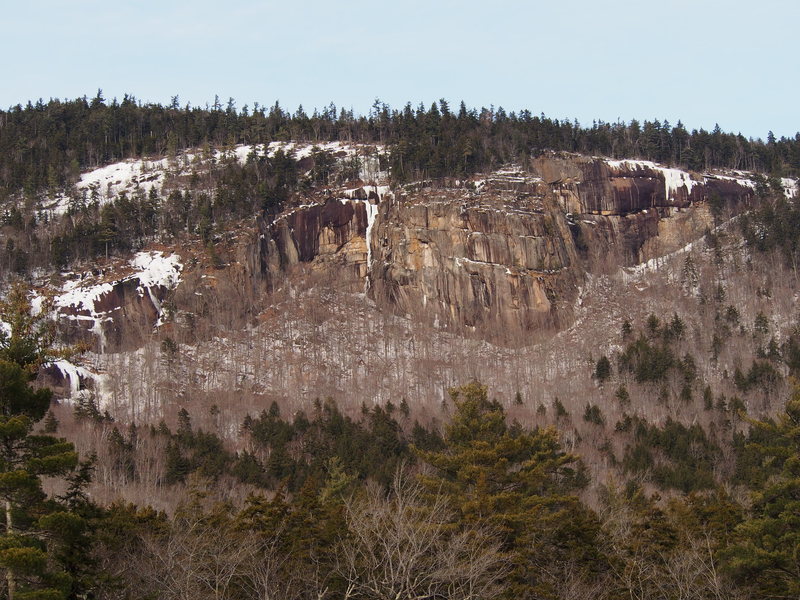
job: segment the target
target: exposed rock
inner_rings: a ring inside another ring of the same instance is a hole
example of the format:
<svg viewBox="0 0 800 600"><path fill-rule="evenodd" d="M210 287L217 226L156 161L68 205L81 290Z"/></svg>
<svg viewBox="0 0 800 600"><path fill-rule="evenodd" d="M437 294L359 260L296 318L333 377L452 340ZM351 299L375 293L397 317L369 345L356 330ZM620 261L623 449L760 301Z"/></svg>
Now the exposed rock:
<svg viewBox="0 0 800 600"><path fill-rule="evenodd" d="M355 194L357 199L328 199L323 203L293 209L270 224L260 219L257 224L257 238L251 246L244 261L254 277L273 286L276 279L282 279L285 272L293 267L304 263L319 271L326 270L335 271L335 277L342 285L349 286L353 291L362 290L367 276L368 248L366 237L369 226L369 215L375 193L359 188Z"/></svg>
<svg viewBox="0 0 800 600"><path fill-rule="evenodd" d="M578 248L586 259L590 270L631 266L677 250L704 234L705 230L713 227L713 218L707 207L708 201L716 194L730 215L737 213L750 204L754 198L753 183L743 177L737 179L690 173L660 166L648 161L613 161L592 157L551 153L530 161L533 171L546 182L555 201L571 218Z"/></svg>
<svg viewBox="0 0 800 600"><path fill-rule="evenodd" d="M677 251L715 225L708 200L716 195L729 216L753 202L753 184L744 177L702 175L663 167L647 161L618 161L564 154L547 154L531 161L529 170L513 166L469 182L451 180L410 185L393 193L385 186L368 185L340 192L324 201L292 208L270 223L260 218L246 241L238 241L218 270L188 269L173 299L178 309L191 318L213 315L217 329L236 328L263 313L270 301L261 297L278 289L294 272L308 279L295 285L330 285L347 292L366 292L379 309L492 338L524 341L531 331L568 324L577 293L586 272L610 272ZM64 306L61 311L76 332L101 334L108 348L133 347L153 330L169 288L151 285L145 293L135 278L127 277L110 284L94 297L92 305Z"/></svg>
<svg viewBox="0 0 800 600"><path fill-rule="evenodd" d="M82 341L97 345L101 350L112 351L139 347L145 337L151 334L162 314L162 304L177 284L182 266L175 254L165 258L160 251L138 253L131 262L122 267L129 273L116 279L104 273L86 273L78 280L69 281L55 297L54 304L65 338L72 341Z"/></svg>
<svg viewBox="0 0 800 600"><path fill-rule="evenodd" d="M505 169L476 182L441 181L438 188L415 183L394 194L372 192L370 186L347 191L347 200L328 199L325 203L294 208L270 224L260 222L257 239L245 260L254 277L272 284L295 266L305 264L318 273L327 273L340 289L366 290L380 308L450 327L463 327L489 337L524 338L524 333L545 326L558 326L569 321L571 306L585 272L611 271L670 253L700 237L714 223L707 200L717 193L729 212L737 212L754 198L750 182L682 172L645 161L617 161L563 154L547 154L532 161L532 175L518 167ZM369 225L377 203L374 227Z"/></svg>
<svg viewBox="0 0 800 600"><path fill-rule="evenodd" d="M433 192L423 190L412 195L386 201L381 207L376 227L374 259L371 271L372 285L370 291L377 303L405 314L424 317L443 324L476 328L487 334L522 332L547 324L556 324L574 295L580 276L579 263L564 214L545 196L521 192L495 191L467 197L460 191Z"/></svg>
<svg viewBox="0 0 800 600"><path fill-rule="evenodd" d="M51 389L57 398L71 398L83 390L91 389L95 387L96 376L88 370L63 359L46 364L39 369L37 384Z"/></svg>
<svg viewBox="0 0 800 600"><path fill-rule="evenodd" d="M108 351L136 348L140 345L145 336L151 333L159 315L159 308L154 304L154 300L160 302L165 299L168 290L162 286L155 286L146 294L140 294L138 280L126 279L113 282L108 290L99 294L95 300L93 309L83 306L68 306L59 308L60 320L67 339L84 341L90 343L98 343Z"/></svg>

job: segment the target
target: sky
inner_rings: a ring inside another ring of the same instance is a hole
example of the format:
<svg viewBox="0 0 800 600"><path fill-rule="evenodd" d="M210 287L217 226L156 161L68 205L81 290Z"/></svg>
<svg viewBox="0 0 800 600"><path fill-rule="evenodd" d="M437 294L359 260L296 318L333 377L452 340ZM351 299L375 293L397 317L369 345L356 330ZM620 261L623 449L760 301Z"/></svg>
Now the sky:
<svg viewBox="0 0 800 600"><path fill-rule="evenodd" d="M293 113L301 103L307 113L332 103L365 115L377 98L395 108L446 99L455 108L462 99L470 107L502 107L508 112L523 109L589 125L594 121L667 120L674 125L680 119L688 129L719 127L748 137L793 136L800 130L800 3L795 0L663 0L658 2L611 0L434 0L372 1L174 0L115 2L107 0L29 0L6 4L0 14L0 48L4 57L0 71L0 109L36 99L94 97L100 88L106 100L129 93L142 101L168 103L176 94L181 104L204 105L234 97L237 107L279 104Z"/></svg>

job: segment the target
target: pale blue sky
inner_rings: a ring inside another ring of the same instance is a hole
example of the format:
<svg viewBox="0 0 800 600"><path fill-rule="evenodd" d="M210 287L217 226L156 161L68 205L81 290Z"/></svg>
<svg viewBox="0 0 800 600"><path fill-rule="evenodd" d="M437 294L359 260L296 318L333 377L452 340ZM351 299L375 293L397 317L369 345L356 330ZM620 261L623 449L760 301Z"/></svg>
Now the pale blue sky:
<svg viewBox="0 0 800 600"><path fill-rule="evenodd" d="M142 100L166 103L177 93L182 103L210 104L215 96L236 98L237 106L279 103L293 112L301 102L307 112L332 102L365 114L377 96L394 107L445 98L455 106L462 99L470 106L502 106L508 111L524 108L556 118L576 118L585 125L594 120L667 119L674 125L680 118L688 128L713 128L717 121L723 129L765 139L768 130L791 137L800 129L797 107L800 94L800 3L795 0L666 0L659 2L612 0L485 1L407 0L402 2L297 0L293 2L198 0L30 0L5 4L0 15L0 48L4 57L0 80L0 105L4 108L38 98L92 96L101 87L107 99L129 93Z"/></svg>

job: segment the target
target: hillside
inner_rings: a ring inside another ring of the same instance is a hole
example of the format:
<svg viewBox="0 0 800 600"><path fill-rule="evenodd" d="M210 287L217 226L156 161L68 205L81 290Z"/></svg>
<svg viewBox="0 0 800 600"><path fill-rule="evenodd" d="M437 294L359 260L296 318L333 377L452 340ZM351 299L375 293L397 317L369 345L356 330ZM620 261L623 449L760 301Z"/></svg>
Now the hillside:
<svg viewBox="0 0 800 600"><path fill-rule="evenodd" d="M237 146L220 152L186 153L172 159L125 161L84 174L71 196L98 195L82 209L66 196L43 201L40 211L55 229L117 204L121 199L209 193L217 172L290 152L301 177L311 177L322 161L341 174L355 155L360 168L338 184L312 185L270 219L240 220L207 235L163 235L137 254L100 257L89 270L41 276L37 294L52 297L64 341L81 341L91 349L74 368L62 360L47 372L64 397L83 398L124 423L173 422L181 408L235 444L243 419L277 402L288 413L310 410L316 398L330 398L353 415L362 407L406 400L417 418L429 423L447 421L446 389L476 378L485 383L515 418L527 425L555 423L588 460L616 436L617 454L624 452L626 437L607 431L626 414L659 424L670 418L686 423L715 421L703 408L706 384L718 395L742 395L730 381L735 369L747 369L759 345L770 340L752 330L758 314L767 317L769 336L779 345L790 339L794 327L792 279L773 263L769 279L751 263L766 260L743 244L736 220L761 204L768 180L743 172L687 172L646 161L620 161L558 153L463 180L449 179L391 186L379 163L383 147L371 145L274 143L267 147ZM693 356L698 371L688 396L676 380L643 384L624 372L600 386L591 378L598 358L607 355L615 366L626 348L620 333L624 320L643 330L650 313L665 321L677 317L687 332L675 351ZM784 384L765 398L754 392L743 400L754 416L772 414L782 406ZM715 343L719 316L731 307L737 312L724 341ZM580 418L588 405L601 407L605 428ZM779 193L789 200L797 193L795 180L783 178ZM769 305L758 301L759 289L779 288ZM629 390L632 406L621 405L615 394L621 386ZM594 468L608 470L607 458L598 458ZM556 400L569 415L557 415Z"/></svg>
<svg viewBox="0 0 800 600"><path fill-rule="evenodd" d="M721 160L659 162L592 151L590 130L574 128L590 152L560 145L517 153L504 144L521 130L573 126L493 115L479 162L452 164L448 146L422 159L423 142L397 133L404 120L439 119L430 128L464 142L472 114L454 115L435 105L430 111L371 118L325 117L342 129L344 120L363 135L315 143L287 136L303 119L284 114L282 141L236 143L257 118L229 113L225 143L188 145L187 131L174 127L160 153L141 156L152 147L118 137L120 157L102 144L42 186L34 169L30 186L18 186L20 163L5 167L2 273L8 290L2 314L11 316L20 280L35 321L46 324L59 355L41 361L35 386L52 388L56 396L41 427L68 439L81 456L95 456L84 474L46 481L53 499L80 489L80 508L93 519L119 519L107 537L92 529L92 556L128 593L137 587L159 596L163 582L192 563L190 546L217 535L245 552L203 546L204 560L220 560L236 573L227 597L253 597L238 585L287 586L298 599L355 589L365 598L393 550L367 555L394 525L411 535L434 531L423 562L408 568L431 574L441 596L470 598L524 590L524 597L675 597L685 580L700 598L733 595L746 563L763 598L781 588L747 552L768 543L752 534L763 498L749 492L791 478L792 441L787 435L800 367L797 264L800 221L790 139L768 146L752 141L752 156L767 149L778 166L771 173L741 170ZM2 352L11 353L20 320L3 323ZM185 559L179 570L160 563L174 545ZM300 583L290 573L313 566L317 577ZM461 588L465 571L473 574L478 596ZM116 112L122 107L101 103L86 110ZM56 169L62 159L41 159ZM126 566L135 555L142 569Z"/></svg>

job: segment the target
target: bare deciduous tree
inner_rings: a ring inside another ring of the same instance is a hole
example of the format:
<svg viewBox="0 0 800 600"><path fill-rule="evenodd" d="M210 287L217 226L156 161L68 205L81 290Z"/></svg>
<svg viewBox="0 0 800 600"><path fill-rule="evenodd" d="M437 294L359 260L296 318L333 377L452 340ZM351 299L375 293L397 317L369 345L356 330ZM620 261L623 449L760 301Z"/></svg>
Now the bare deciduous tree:
<svg viewBox="0 0 800 600"><path fill-rule="evenodd" d="M347 583L346 598L364 597L389 600L401 598L410 600L437 597L458 600L474 600L495 596L508 569L507 560L491 532L471 526L456 532L451 525L451 514L443 497L437 497L426 503L422 488L399 471L387 496L377 486L371 487L363 497L348 501L346 508L349 536L340 543L338 571Z"/></svg>
<svg viewBox="0 0 800 600"><path fill-rule="evenodd" d="M254 567L254 558L259 552L258 544L252 536L238 536L223 522L201 515L188 514L177 517L165 533L145 535L133 563L143 585L160 598L180 600L197 600L201 598L211 598L218 600L232 597L229 591L234 580L242 575L246 567Z"/></svg>

